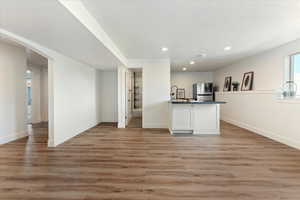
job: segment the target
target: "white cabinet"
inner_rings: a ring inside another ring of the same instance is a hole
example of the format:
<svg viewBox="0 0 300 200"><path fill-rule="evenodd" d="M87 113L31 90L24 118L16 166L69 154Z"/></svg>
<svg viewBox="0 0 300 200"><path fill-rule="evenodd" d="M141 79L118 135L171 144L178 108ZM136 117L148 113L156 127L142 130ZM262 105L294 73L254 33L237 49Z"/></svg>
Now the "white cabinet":
<svg viewBox="0 0 300 200"><path fill-rule="evenodd" d="M170 129L171 133L182 133L205 134L220 134L220 121L219 116L220 108L219 110L220 104L170 104L170 120Z"/></svg>
<svg viewBox="0 0 300 200"><path fill-rule="evenodd" d="M197 105L193 106L192 112L193 126L193 133L196 134L219 134L219 109L219 105L217 104L199 104L201 105Z"/></svg>
<svg viewBox="0 0 300 200"><path fill-rule="evenodd" d="M192 115L191 110L191 105L176 105L173 107L172 114L172 125L173 123L172 129L175 130L191 130L192 128L191 119Z"/></svg>

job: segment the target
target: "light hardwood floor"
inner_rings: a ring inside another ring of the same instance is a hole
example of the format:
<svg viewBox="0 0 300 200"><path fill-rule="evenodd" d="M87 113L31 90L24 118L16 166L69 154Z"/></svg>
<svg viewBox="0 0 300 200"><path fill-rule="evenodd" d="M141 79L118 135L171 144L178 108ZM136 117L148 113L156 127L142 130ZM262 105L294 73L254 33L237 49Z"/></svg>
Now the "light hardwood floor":
<svg viewBox="0 0 300 200"><path fill-rule="evenodd" d="M184 137L176 137L169 135L168 131L143 129L120 129L104 126L98 126L74 138L56 148L50 149L46 148L47 130L44 126L34 128L34 136L4 145L0 146L0 200L99 200L103 199L126 200L197 200L201 199L212 200L300 200L300 151L291 148L226 123L222 123L222 136Z"/></svg>

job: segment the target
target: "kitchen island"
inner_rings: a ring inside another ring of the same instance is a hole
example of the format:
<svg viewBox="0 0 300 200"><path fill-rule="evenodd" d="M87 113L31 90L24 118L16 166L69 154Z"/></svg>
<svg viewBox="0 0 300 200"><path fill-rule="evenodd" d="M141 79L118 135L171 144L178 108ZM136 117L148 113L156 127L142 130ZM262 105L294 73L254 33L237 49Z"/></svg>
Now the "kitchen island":
<svg viewBox="0 0 300 200"><path fill-rule="evenodd" d="M201 102L197 101L169 101L170 111L170 116L169 129L172 134L180 133L181 134L188 133L202 135L212 134L216 135L220 135L220 104L224 104L227 102L215 101L205 101Z"/></svg>

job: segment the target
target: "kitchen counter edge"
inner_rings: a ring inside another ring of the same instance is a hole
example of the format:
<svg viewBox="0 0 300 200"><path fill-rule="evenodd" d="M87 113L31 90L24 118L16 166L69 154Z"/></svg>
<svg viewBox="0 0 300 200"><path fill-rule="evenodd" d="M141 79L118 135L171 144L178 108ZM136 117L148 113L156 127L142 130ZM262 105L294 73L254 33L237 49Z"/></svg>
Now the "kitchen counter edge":
<svg viewBox="0 0 300 200"><path fill-rule="evenodd" d="M169 101L169 103L174 104L226 104L226 102L222 101L208 101L196 102L197 101L193 102L185 101L187 102L183 101Z"/></svg>

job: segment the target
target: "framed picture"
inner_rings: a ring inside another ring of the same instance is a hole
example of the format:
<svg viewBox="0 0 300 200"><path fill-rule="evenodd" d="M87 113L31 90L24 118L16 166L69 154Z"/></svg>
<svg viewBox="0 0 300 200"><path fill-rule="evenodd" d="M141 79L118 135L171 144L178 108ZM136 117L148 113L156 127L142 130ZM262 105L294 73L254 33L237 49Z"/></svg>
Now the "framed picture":
<svg viewBox="0 0 300 200"><path fill-rule="evenodd" d="M241 87L241 91L249 91L253 89L253 82L254 76L254 72L246 72L248 73L244 73L243 80Z"/></svg>
<svg viewBox="0 0 300 200"><path fill-rule="evenodd" d="M225 79L223 91L226 92L231 91L231 86L232 78L230 75L229 77L225 77Z"/></svg>
<svg viewBox="0 0 300 200"><path fill-rule="evenodd" d="M176 90L176 99L185 99L185 89L180 88Z"/></svg>

